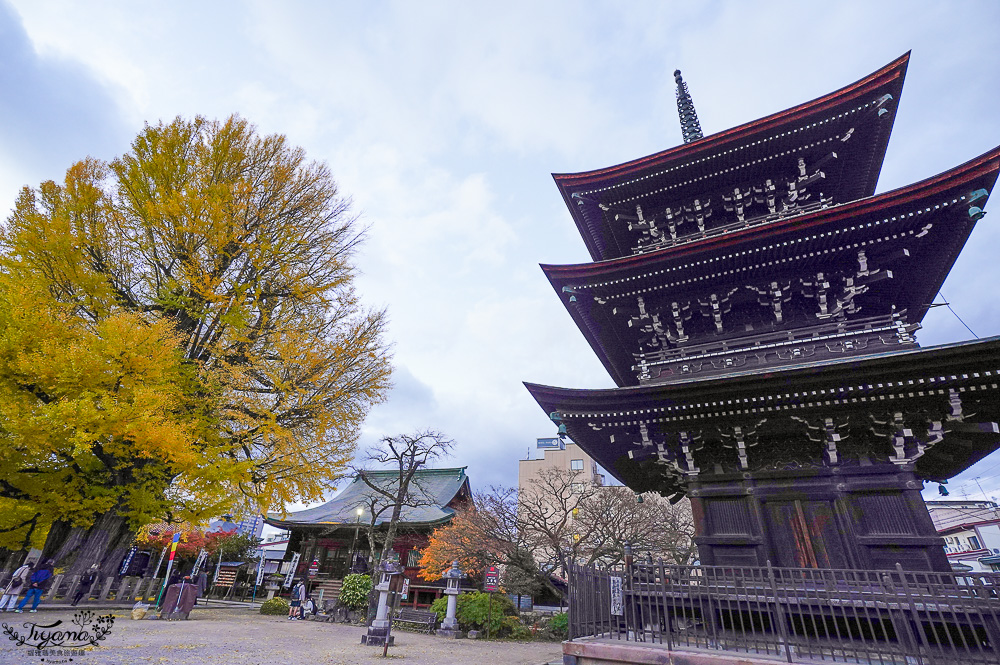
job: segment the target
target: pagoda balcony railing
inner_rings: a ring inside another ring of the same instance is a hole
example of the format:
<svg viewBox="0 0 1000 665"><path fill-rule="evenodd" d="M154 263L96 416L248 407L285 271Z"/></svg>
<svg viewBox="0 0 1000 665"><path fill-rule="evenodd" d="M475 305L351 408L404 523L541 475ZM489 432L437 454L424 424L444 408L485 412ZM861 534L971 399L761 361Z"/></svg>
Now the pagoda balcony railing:
<svg viewBox="0 0 1000 665"><path fill-rule="evenodd" d="M632 366L633 371L641 371L684 361L690 362L707 361L733 355L780 349L796 345L821 343L846 344L845 355L865 350L863 346L855 347L855 341L872 334L889 333L902 342L912 341L912 334L921 327L918 323L909 324L905 322L906 310L895 314L848 321L831 322L824 324L765 332L751 337L745 336L716 341L711 343L686 345L663 350L632 354L638 363Z"/></svg>
<svg viewBox="0 0 1000 665"><path fill-rule="evenodd" d="M818 661L861 663L937 665L1000 664L1000 573L944 573L885 570L880 571L753 567L677 566L659 561L611 568L572 566L569 591L570 640L626 641L673 650L706 650L737 653L798 663Z"/></svg>
<svg viewBox="0 0 1000 665"><path fill-rule="evenodd" d="M737 220L726 222L700 230L678 234L676 238L664 236L660 239L643 243L632 248L632 255L639 255L696 242L737 231L764 226L773 222L811 213L821 209L833 207L833 202L829 197L806 204L802 204L786 209L746 219L741 221Z"/></svg>

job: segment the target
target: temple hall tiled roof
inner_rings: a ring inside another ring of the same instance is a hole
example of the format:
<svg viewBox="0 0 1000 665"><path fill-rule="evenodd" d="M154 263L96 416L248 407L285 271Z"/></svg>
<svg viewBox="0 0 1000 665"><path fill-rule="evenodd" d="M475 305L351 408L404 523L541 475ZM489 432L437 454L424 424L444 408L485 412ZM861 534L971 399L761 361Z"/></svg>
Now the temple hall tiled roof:
<svg viewBox="0 0 1000 665"><path fill-rule="evenodd" d="M432 525L448 521L454 514L455 510L448 506L463 489L468 493L468 478L465 471L466 467L438 469L419 469L411 482L411 493L421 505L402 507L401 524L406 525ZM288 514L270 513L266 519L267 523L277 527L354 525L358 521L357 508L364 508L364 514L361 519L364 524L370 524L370 499L376 492L357 475L337 496L320 506ZM398 481L398 472L394 470L374 470L365 472L370 479L381 487L392 491ZM388 521L391 515L391 509L376 517L376 526Z"/></svg>

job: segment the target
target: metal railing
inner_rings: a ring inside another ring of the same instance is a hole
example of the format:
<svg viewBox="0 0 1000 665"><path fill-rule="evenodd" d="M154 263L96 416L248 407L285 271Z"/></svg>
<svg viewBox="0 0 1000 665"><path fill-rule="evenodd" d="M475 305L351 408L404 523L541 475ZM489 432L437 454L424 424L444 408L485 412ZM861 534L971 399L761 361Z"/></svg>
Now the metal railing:
<svg viewBox="0 0 1000 665"><path fill-rule="evenodd" d="M571 569L569 596L570 639L585 637L663 645L669 649L706 649L780 658L792 662L815 661L892 664L1000 664L1000 573L941 573L894 570L877 571L668 565L661 561L606 568L576 566Z"/></svg>

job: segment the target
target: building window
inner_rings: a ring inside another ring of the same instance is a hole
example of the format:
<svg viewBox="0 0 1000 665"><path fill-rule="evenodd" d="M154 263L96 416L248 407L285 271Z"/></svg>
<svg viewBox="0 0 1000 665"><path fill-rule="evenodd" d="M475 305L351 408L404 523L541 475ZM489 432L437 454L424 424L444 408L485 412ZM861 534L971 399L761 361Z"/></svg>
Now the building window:
<svg viewBox="0 0 1000 665"><path fill-rule="evenodd" d="M573 471L582 471L584 467L583 466L583 459L575 459L570 461L570 469Z"/></svg>
<svg viewBox="0 0 1000 665"><path fill-rule="evenodd" d="M410 550L407 555L406 566L409 567L417 567L422 553L418 550Z"/></svg>
<svg viewBox="0 0 1000 665"><path fill-rule="evenodd" d="M970 549L975 550L981 549L981 545L977 536L970 536L968 540Z"/></svg>
<svg viewBox="0 0 1000 665"><path fill-rule="evenodd" d="M584 483L571 483L571 491L576 494L582 494L584 491Z"/></svg>

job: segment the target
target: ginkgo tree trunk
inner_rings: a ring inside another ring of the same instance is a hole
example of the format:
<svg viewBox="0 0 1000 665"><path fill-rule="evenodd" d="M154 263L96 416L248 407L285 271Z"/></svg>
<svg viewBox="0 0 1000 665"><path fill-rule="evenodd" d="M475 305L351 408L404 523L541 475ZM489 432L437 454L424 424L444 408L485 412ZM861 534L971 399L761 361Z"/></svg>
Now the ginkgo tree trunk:
<svg viewBox="0 0 1000 665"><path fill-rule="evenodd" d="M364 307L354 288L354 256L362 234L325 165L309 161L280 135L264 136L236 115L222 122L197 118L145 126L126 154L107 164L89 158L70 167L62 184L46 182L36 189L24 188L0 236L0 264L11 285L32 284L45 316L80 341L80 357L101 367L85 372L66 362L67 373L33 377L19 355L37 354L58 366L60 352L38 339L39 348L12 349L12 362L26 374L2 376L4 400L48 420L24 422L0 404L0 433L13 447L0 458L0 498L17 502L20 516L31 505L53 526L44 550L78 569L96 561L108 568L139 525L152 520L199 520L234 508L266 511L289 502L318 500L337 481L353 454L362 423L371 406L384 400L390 386L390 357L384 337L385 312ZM140 439L146 412L158 415L159 434ZM142 401L164 396L151 411ZM92 374L105 380L89 386Z"/></svg>

